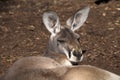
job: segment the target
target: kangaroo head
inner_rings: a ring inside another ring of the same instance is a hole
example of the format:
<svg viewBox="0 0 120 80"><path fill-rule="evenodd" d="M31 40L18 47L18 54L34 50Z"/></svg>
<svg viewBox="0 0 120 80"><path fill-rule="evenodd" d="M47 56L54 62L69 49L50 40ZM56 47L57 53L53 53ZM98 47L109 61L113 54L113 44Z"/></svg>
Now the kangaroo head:
<svg viewBox="0 0 120 80"><path fill-rule="evenodd" d="M49 51L57 52L58 53L65 54L67 57L69 61L74 62L78 62L82 60L83 56L83 51L81 50L80 43L80 35L76 33L75 34L75 30L79 29L83 24L86 20L88 16L89 10L91 8L87 7L83 8L85 9L80 10L71 17L66 21L66 25L65 26L61 26L60 23L59 18L55 12L49 11L44 13L43 16L43 22L46 27L51 34L49 42Z"/></svg>

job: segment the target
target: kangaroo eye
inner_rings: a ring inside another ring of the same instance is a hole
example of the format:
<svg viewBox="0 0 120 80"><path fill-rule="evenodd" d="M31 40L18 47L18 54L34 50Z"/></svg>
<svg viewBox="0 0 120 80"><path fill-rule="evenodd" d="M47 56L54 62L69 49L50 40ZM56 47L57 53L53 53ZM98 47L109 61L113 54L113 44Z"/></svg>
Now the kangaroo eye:
<svg viewBox="0 0 120 80"><path fill-rule="evenodd" d="M81 42L80 41L80 37L76 39L78 40L77 41Z"/></svg>
<svg viewBox="0 0 120 80"><path fill-rule="evenodd" d="M60 43L65 43L67 41L63 40L56 40Z"/></svg>

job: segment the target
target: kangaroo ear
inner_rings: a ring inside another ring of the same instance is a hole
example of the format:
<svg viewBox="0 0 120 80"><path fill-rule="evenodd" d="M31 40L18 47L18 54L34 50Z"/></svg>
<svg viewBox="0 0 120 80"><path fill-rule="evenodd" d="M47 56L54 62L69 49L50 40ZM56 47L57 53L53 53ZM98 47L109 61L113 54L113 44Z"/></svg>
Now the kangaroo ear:
<svg viewBox="0 0 120 80"><path fill-rule="evenodd" d="M60 30L60 25L59 18L55 12L49 11L44 13L43 14L43 22L46 27L51 34L55 34L59 32Z"/></svg>
<svg viewBox="0 0 120 80"><path fill-rule="evenodd" d="M66 23L67 23L68 26L71 26L71 30L74 31L81 27L86 20L87 19L90 8L88 7L83 8L82 10L80 10L76 13L74 14L76 15L74 15L68 19Z"/></svg>

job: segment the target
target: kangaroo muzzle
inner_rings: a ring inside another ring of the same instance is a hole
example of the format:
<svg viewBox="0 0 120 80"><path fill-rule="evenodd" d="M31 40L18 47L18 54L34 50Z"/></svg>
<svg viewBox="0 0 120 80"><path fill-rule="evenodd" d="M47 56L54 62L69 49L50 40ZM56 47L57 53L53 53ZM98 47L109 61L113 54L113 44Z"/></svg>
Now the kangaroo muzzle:
<svg viewBox="0 0 120 80"><path fill-rule="evenodd" d="M82 61L83 57L83 52L81 48L74 48L70 51L69 56L69 60L73 63L79 62Z"/></svg>

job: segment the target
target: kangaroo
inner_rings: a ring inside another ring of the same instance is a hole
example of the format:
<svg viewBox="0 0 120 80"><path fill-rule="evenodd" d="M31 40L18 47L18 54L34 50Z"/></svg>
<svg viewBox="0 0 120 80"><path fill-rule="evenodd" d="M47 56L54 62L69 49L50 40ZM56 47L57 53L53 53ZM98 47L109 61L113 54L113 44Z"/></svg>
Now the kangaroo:
<svg viewBox="0 0 120 80"><path fill-rule="evenodd" d="M43 15L43 22L47 29L51 34L48 44L48 48L45 55L52 55L49 53L54 52L62 54L65 54L70 62L75 63L82 61L84 52L81 48L80 43L80 35L74 32L81 27L86 20L88 16L89 10L91 10L87 7L83 9L78 11L78 12L71 17L67 20L66 25L62 26L60 23L59 18L55 12L51 11L45 12Z"/></svg>
<svg viewBox="0 0 120 80"><path fill-rule="evenodd" d="M73 32L78 29L85 21L88 15L89 9L90 8L86 8L79 11L72 17L67 20L67 23L68 27L66 26L64 27L60 25L59 19L56 13L51 11L47 12L46 11L43 15L43 22L48 30L51 34L48 44L47 50L44 56L46 56L47 57L38 56L26 57L19 60L15 62L11 68L10 68L6 77L5 76L5 80L12 79L13 77L11 76L14 76L19 73L19 72L28 70L29 69L49 69L58 67L63 66L70 66L74 63L79 62L82 60L83 56L83 52L80 47L80 37L77 33ZM72 21L73 17L75 18L74 21ZM72 26L70 29L70 25ZM50 63L47 62L49 61Z"/></svg>
<svg viewBox="0 0 120 80"><path fill-rule="evenodd" d="M89 7L85 7L84 9L78 11L74 16L69 18L67 22L68 27L61 27L60 24L59 20L55 12L45 12L43 15L43 21L48 30L50 31L52 35L51 36L49 42L48 48L49 48L45 55L48 57L37 56L27 57L26 57L19 60L14 63L10 68L4 78L4 80L120 80L120 76L108 71L92 66L88 65L84 65L72 66L71 61L76 62L80 61L81 59L82 49L81 51L78 38L78 34L74 33L74 31L80 27L84 22L86 19L88 15L89 9ZM72 26L71 28L69 27ZM72 41L74 42L69 42ZM53 23L54 22L56 23Z"/></svg>

